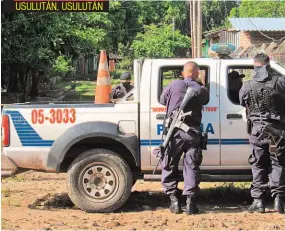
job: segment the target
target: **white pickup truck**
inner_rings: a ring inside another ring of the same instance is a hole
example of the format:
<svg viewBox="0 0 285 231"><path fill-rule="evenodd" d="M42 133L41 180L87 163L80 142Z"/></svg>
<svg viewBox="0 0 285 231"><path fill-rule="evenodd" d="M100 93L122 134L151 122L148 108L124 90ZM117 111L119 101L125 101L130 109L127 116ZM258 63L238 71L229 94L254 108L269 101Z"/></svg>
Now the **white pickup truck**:
<svg viewBox="0 0 285 231"><path fill-rule="evenodd" d="M123 98L115 104L98 105L94 104L58 104L54 103L42 104L19 104L5 105L2 114L2 160L14 167L2 174L10 175L29 169L54 173L67 172L67 178L68 192L71 199L77 207L90 212L111 212L121 207L129 197L132 186L137 179L154 180L160 180L160 169L156 175L151 175L158 160L151 155L152 150L161 143L162 124L165 113L165 107L159 103L159 98L163 88L170 81L179 77L184 64L191 59L149 59L142 61L134 60L134 89ZM202 173L202 180L209 181L242 181L251 179L250 167L248 163L248 157L251 152L246 131L246 113L244 108L238 104L237 97L238 91L230 91L231 80L229 73L235 70L248 77L253 73L253 61L246 59L194 59L200 66L202 80L209 90L210 94L210 101L203 107L203 122L201 129L209 133L208 150L203 152ZM285 68L272 61L271 66L276 74L285 75Z"/></svg>

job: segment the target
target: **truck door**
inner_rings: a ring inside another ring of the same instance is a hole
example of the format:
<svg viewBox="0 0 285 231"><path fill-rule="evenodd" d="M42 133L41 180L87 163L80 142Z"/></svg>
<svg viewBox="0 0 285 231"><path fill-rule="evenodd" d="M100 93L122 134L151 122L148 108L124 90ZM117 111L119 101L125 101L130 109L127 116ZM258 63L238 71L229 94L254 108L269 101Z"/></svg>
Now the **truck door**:
<svg viewBox="0 0 285 231"><path fill-rule="evenodd" d="M243 81L250 79L253 74L253 66L251 60L241 60L237 62L237 60L221 60L220 95L221 105L220 109L221 117L221 165L230 168L231 165L236 169L237 166L242 169L249 167L248 158L251 152L251 149L249 144L248 135L246 131L246 111L244 107L240 106L239 101L239 90L241 87Z"/></svg>
<svg viewBox="0 0 285 231"><path fill-rule="evenodd" d="M196 62L200 65L200 73L202 78L210 92L210 100L208 104L204 106L203 111L202 129L209 133L209 143L208 150L203 152L203 161L202 166L203 169L212 168L220 164L220 148L219 139L220 135L219 124L219 105L218 90L216 82L216 60L210 60L202 59ZM153 60L151 85L150 120L151 125L150 134L151 139L150 142L151 151L160 145L163 128L163 119L165 115L165 108L159 101L161 93L164 87L174 80L181 78L181 73L184 65L188 60L177 59L177 60ZM155 157L151 156L150 162L152 166L156 165L157 161ZM180 162L180 166L182 166L182 159Z"/></svg>
<svg viewBox="0 0 285 231"><path fill-rule="evenodd" d="M239 168L244 169L250 168L248 161L248 158L251 153L251 148L248 141L249 136L246 131L246 112L245 108L239 105L238 92L241 86L240 82L243 82L252 78L255 73L253 67L253 60L244 60L222 60L221 64L220 97L221 103L221 165L231 169L231 165L235 169ZM273 61L271 63L271 68L275 75L280 75L284 74L284 69ZM237 74L244 78L236 79Z"/></svg>

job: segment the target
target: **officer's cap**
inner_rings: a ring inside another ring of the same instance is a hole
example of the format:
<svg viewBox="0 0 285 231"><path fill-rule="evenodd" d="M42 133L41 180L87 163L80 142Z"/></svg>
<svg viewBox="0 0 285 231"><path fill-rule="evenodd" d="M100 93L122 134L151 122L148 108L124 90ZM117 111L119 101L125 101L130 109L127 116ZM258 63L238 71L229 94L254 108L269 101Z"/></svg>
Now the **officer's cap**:
<svg viewBox="0 0 285 231"><path fill-rule="evenodd" d="M120 79L123 80L131 80L131 74L129 72L125 72L121 75Z"/></svg>
<svg viewBox="0 0 285 231"><path fill-rule="evenodd" d="M246 76L243 74L239 74L239 72L235 71L233 71L227 75L229 76L227 77L235 79L243 78Z"/></svg>

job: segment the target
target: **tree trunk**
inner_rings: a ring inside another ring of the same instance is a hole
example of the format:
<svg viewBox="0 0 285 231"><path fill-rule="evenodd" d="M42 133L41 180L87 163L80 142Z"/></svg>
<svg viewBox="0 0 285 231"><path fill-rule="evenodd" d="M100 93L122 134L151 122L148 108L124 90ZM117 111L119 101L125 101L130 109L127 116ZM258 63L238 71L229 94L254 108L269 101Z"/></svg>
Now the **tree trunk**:
<svg viewBox="0 0 285 231"><path fill-rule="evenodd" d="M35 100L38 96L38 75L37 71L33 70L32 73L32 82L31 89L31 93L30 95L32 100Z"/></svg>
<svg viewBox="0 0 285 231"><path fill-rule="evenodd" d="M24 76L24 81L23 92L21 101L22 103L26 102L27 99L28 85L31 73L31 71L27 71L25 75Z"/></svg>
<svg viewBox="0 0 285 231"><path fill-rule="evenodd" d="M25 69L23 65L21 65L21 67L19 69L19 81L22 91L23 91L25 83L25 76L26 72L25 74Z"/></svg>
<svg viewBox="0 0 285 231"><path fill-rule="evenodd" d="M18 81L18 73L16 65L12 65L11 72L10 71L11 76L10 78L8 92L14 92L18 93L20 91Z"/></svg>

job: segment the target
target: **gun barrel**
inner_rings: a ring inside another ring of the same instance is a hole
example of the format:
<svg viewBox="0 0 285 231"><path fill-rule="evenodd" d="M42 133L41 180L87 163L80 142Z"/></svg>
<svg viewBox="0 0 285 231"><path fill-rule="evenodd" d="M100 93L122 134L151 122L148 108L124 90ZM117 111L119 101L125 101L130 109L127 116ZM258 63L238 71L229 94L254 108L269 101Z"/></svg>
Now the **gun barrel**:
<svg viewBox="0 0 285 231"><path fill-rule="evenodd" d="M285 131L280 130L272 127L273 126L266 126L265 129L265 131L275 136L277 136L281 137L285 139Z"/></svg>
<svg viewBox="0 0 285 231"><path fill-rule="evenodd" d="M171 126L164 140L162 145L161 145L163 149L164 152L166 148L167 147L174 132L175 126ZM162 156L164 153L161 153Z"/></svg>
<svg viewBox="0 0 285 231"><path fill-rule="evenodd" d="M181 104L180 109L181 110L183 111L184 110L186 106L192 98L196 96L196 92L190 87L188 87L188 88Z"/></svg>

